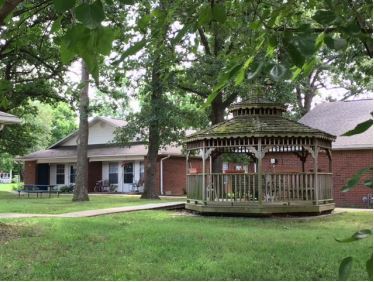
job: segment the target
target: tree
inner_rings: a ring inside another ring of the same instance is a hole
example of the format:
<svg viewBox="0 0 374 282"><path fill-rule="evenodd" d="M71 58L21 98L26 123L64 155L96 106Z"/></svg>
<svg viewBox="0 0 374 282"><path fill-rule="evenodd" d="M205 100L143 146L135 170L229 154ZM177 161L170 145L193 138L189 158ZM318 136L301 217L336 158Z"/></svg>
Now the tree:
<svg viewBox="0 0 374 282"><path fill-rule="evenodd" d="M78 142L77 155L77 168L76 187L74 190L73 201L89 201L88 192L88 158L87 154L88 146L88 136L89 132L88 128L89 100L88 94L89 84L89 75L88 71L84 62L82 60L81 69L81 81L82 89L80 94L79 105L79 111L80 115L79 120Z"/></svg>

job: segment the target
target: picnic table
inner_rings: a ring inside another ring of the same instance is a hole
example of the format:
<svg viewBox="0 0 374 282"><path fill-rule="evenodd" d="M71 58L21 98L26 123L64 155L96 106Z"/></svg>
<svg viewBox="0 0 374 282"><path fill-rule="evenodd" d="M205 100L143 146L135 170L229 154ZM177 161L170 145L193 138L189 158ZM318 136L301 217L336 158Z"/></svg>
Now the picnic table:
<svg viewBox="0 0 374 282"><path fill-rule="evenodd" d="M38 198L40 194L41 198L43 194L48 194L49 198L50 198L52 194L57 194L57 197L59 197L60 192L57 185L41 185L35 184L37 185L31 184L27 184L23 186L23 189L19 190L17 190L19 198L21 195L21 193L27 193L29 199L31 193L32 194L36 194Z"/></svg>

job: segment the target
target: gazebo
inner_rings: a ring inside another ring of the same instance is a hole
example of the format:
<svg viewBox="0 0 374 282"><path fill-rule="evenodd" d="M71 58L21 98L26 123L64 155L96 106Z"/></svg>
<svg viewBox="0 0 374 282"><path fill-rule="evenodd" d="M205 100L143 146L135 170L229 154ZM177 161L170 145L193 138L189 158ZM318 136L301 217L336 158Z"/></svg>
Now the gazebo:
<svg viewBox="0 0 374 282"><path fill-rule="evenodd" d="M335 206L333 199L331 144L336 137L322 131L304 125L284 117L286 110L285 105L269 101L259 97L254 98L233 105L229 108L232 118L190 135L186 139L187 155L186 162L187 184L187 209L205 213L258 214L299 213L311 213L316 214L332 211ZM244 171L222 170L222 154L241 154L253 161L253 172L248 169ZM288 171L276 172L264 168L264 160L275 163L277 159L269 159L273 154L296 155L300 163ZM201 155L201 165L192 168L188 158L192 155ZM319 166L319 158L323 157L327 160L326 171L322 171ZM306 164L311 168L308 172L305 168Z"/></svg>

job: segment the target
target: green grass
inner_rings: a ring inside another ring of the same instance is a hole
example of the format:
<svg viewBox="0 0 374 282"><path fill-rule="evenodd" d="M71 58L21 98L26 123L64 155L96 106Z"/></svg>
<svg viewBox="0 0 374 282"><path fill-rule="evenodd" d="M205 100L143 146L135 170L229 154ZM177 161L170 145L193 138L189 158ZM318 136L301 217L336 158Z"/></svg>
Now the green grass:
<svg viewBox="0 0 374 282"><path fill-rule="evenodd" d="M121 196L99 195L101 196L91 195L89 202L72 202L72 194L60 195L59 199L55 194L50 199L46 194L41 198L36 198L36 195L32 194L27 199L27 195L23 195L19 199L18 194L7 192L11 190L8 186L8 184L2 184L0 187L0 213L34 213L57 214L70 212L106 208L154 203L173 201L179 201L184 199L172 199L174 198L158 200L141 200L139 196L135 195L129 196Z"/></svg>
<svg viewBox="0 0 374 282"><path fill-rule="evenodd" d="M12 183L10 184L0 184L0 191L12 191L14 186L18 185L16 183Z"/></svg>
<svg viewBox="0 0 374 282"><path fill-rule="evenodd" d="M365 212L341 214L306 221L285 219L186 216L171 211L144 211L91 218L67 219L41 219L3 220L6 224L2 229L10 228L9 235L0 237L3 241L0 245L0 280L336 280L339 263L343 257L354 256L354 262L350 279L355 280L367 280L364 264L372 250L371 239L344 244L336 242L333 238L346 238L359 229L372 228L372 213Z"/></svg>

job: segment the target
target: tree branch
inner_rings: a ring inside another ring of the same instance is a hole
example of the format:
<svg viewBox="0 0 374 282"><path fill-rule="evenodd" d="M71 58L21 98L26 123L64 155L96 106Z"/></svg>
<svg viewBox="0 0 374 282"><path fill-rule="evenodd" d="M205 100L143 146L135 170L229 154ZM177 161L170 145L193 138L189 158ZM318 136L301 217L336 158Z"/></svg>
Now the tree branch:
<svg viewBox="0 0 374 282"><path fill-rule="evenodd" d="M23 0L5 0L5 1L1 8L0 9L0 25L1 27L4 23L5 18L12 13L15 8L16 8L19 3L23 2Z"/></svg>
<svg viewBox="0 0 374 282"><path fill-rule="evenodd" d="M211 53L208 41L206 36L204 32L200 26L198 29L198 32L201 40L201 42L204 47L205 52L207 55L211 55Z"/></svg>

